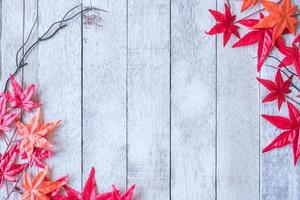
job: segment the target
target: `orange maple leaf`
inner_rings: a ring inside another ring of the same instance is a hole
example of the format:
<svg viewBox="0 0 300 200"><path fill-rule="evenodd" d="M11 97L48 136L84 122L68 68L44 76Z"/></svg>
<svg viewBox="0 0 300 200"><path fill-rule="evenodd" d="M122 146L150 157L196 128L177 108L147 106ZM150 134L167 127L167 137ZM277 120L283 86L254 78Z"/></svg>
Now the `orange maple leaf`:
<svg viewBox="0 0 300 200"><path fill-rule="evenodd" d="M47 166L46 169L42 171L37 174L31 179L29 175L26 173L24 173L22 187L25 191L20 199L25 200L31 200L35 199L44 200L48 200L50 199L49 194L50 193L56 190L66 184L65 180L61 181L48 181L47 182L46 177L48 170Z"/></svg>
<svg viewBox="0 0 300 200"><path fill-rule="evenodd" d="M243 0L243 3L241 9L242 12L249 8L251 6L257 5L255 4L261 0Z"/></svg>
<svg viewBox="0 0 300 200"><path fill-rule="evenodd" d="M283 0L281 4L273 3L275 2L266 1L262 1L262 4L266 10L270 13L270 15L264 18L257 24L252 28L274 28L272 38L273 42L282 35L285 29L287 28L291 33L295 34L296 32L295 25L297 24L297 20L295 16L294 15L296 14L297 10L297 6L293 5L292 6L291 0Z"/></svg>
<svg viewBox="0 0 300 200"><path fill-rule="evenodd" d="M59 125L61 124L61 120L53 123L43 123L42 121L41 112L39 108L37 115L34 116L27 125L24 124L20 121L17 122L17 134L23 138L21 144L20 143L20 148L25 151L29 159L30 159L33 153L33 151L35 147L40 148L51 148L52 144L48 142L45 136Z"/></svg>

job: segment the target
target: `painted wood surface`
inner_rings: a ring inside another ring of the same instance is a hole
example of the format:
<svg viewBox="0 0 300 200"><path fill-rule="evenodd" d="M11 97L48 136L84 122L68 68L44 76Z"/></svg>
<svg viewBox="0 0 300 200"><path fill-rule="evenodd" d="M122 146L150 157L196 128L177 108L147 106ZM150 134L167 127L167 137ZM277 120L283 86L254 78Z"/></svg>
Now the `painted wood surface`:
<svg viewBox="0 0 300 200"><path fill-rule="evenodd" d="M227 47L223 47L222 36L217 39L217 127L216 143L217 155L217 199L221 200L234 199L240 199L251 200L259 198L259 103L258 84L256 80L256 74L255 59L252 59L256 52L255 47L235 49L231 48L232 42ZM230 5L233 13L239 13L240 7L240 2L232 0ZM224 1L218 0L217 5L217 9L224 10Z"/></svg>
<svg viewBox="0 0 300 200"><path fill-rule="evenodd" d="M209 37L205 33L215 22L207 11L210 8L223 10L224 0L217 0L204 2L199 0L118 0L104 1L88 0L52 1L40 0L2 0L1 5L1 64L0 89L3 89L6 80L15 67L15 54L26 38L36 17L38 21L32 39L36 39L55 21L61 19L67 10L82 3L82 8L92 6L108 10L107 14L91 11L77 17L52 39L41 43L25 61L29 63L17 77L26 86L32 82L37 84L39 95L34 97L43 103L43 110L46 121L63 119L63 124L50 138L55 147L56 155L49 162L53 179L69 173L71 185L80 190L85 181L91 167L95 166L99 192L109 190L112 184L116 184L123 191L132 184L137 184L135 199L140 200L264 200L300 200L299 186L300 182L298 167L292 165L291 148L286 148L263 155L260 150L279 132L275 128L260 118L260 113L277 114L275 104L260 104L261 99L266 95L266 90L259 86L255 78L258 75L272 78L274 69L264 68L260 75L256 73L255 47L237 49L223 48L221 37ZM239 12L240 1L230 1L233 12ZM277 62L269 59L269 65ZM18 195L10 199L20 199ZM0 197L5 195L1 190ZM247 12L239 16L246 16Z"/></svg>
<svg viewBox="0 0 300 200"><path fill-rule="evenodd" d="M50 41L41 43L38 49L38 82L41 102L43 102L43 111L46 121L51 121L59 119L63 120L63 124L59 127L53 136L53 143L56 147L56 153L54 157L49 160L50 168L59 169L52 172L52 178L58 178L69 173L71 185L79 189L81 185L81 154L82 149L81 142L81 18L76 18L73 22ZM79 0L66 1L63 4L58 0L52 1L38 1L38 27L39 35L45 32L52 23L61 19L66 11L80 3Z"/></svg>
<svg viewBox="0 0 300 200"><path fill-rule="evenodd" d="M187 1L177 0L172 2L172 6L171 19L172 23L171 30L172 45L171 74L171 81L172 85L171 90L172 105L171 109L172 113L171 128L171 177L172 181L171 186L171 196L173 200L190 199L203 199L212 200L216 199L216 133L216 57L216 42L214 38L208 38L205 32L209 27L214 25L215 21L209 20L207 24L198 19L209 19L209 13L203 11L216 6L216 2L211 1L204 4L199 1Z"/></svg>
<svg viewBox="0 0 300 200"><path fill-rule="evenodd" d="M83 86L83 100L82 104L83 108L83 173L86 178L92 165L95 166L97 179L100 190L107 190L111 189L111 184L121 185L124 190L126 187L126 165L127 150L126 138L127 134L126 129L126 81L127 57L126 53L127 49L126 24L126 13L127 7L126 0L118 1L95 1L92 5L109 11L109 13L99 15L99 12L89 12L83 16L83 35L82 39L83 55L83 78L82 82ZM83 6L90 6L90 1L83 1Z"/></svg>
<svg viewBox="0 0 300 200"><path fill-rule="evenodd" d="M23 42L23 34L24 30L23 23L23 1L14 0L12 1L4 1L0 3L1 7L1 62L0 76L1 80L0 88L2 92L5 86L5 83L11 72L15 70L16 66L15 58L16 52L19 49ZM1 135L1 139L0 146L1 152L5 150L6 146L5 145L4 139ZM0 189L0 196L7 196L6 192ZM21 75L16 78L20 81L23 81L23 76L21 71ZM19 199L19 195L15 195L12 199ZM8 134L10 138L13 134L13 130ZM1 67L5 65L7 67ZM2 16L7 16L3 18ZM6 31L2 31L3 30L8 30ZM16 13L14 14L11 13Z"/></svg>

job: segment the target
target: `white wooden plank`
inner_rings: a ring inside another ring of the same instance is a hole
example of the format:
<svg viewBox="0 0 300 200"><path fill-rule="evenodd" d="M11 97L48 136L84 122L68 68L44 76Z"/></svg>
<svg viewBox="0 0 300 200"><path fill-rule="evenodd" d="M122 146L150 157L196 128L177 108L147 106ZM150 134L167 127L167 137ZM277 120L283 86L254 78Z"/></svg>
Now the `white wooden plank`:
<svg viewBox="0 0 300 200"><path fill-rule="evenodd" d="M38 48L38 64L39 68L38 75L38 82L40 90L40 98L43 106L45 121L63 120L63 125L53 133L52 143L54 144L56 155L49 160L54 179L66 174L70 174L70 179L71 185L80 190L81 170L81 21L80 16L71 21L70 25L60 32L52 39L40 44ZM64 3L58 0L51 1L39 1L39 34L44 33L53 22L61 19L68 10L76 5L80 4L79 0L64 1Z"/></svg>
<svg viewBox="0 0 300 200"><path fill-rule="evenodd" d="M33 50L30 54L25 60L26 63L28 63L23 69L23 85L24 87L28 87L32 83L36 85L35 93L32 99L38 102L38 93L39 89L38 82L38 76L37 78L38 71L37 50ZM38 5L37 0L27 0L29 1L24 1L24 23L23 21L24 30L23 43L26 40L28 35L31 30L34 23L35 22L38 11ZM31 35L29 42L28 40L28 45L20 52L19 61L21 60L23 54L23 50L26 51L31 44L38 38L38 30L36 25L35 28ZM24 121L28 122L32 116L32 114L36 114L36 111L32 111L30 114L26 113L22 118ZM27 173L29 172L33 174L38 172L38 168L34 166L32 166L30 170ZM21 199L21 194L20 196L14 195L15 200L16 199ZM22 181L21 179L20 184Z"/></svg>
<svg viewBox="0 0 300 200"><path fill-rule="evenodd" d="M218 200L238 200L242 199L247 200L255 200L259 199L259 110L259 87L256 80L256 60L250 58L256 55L256 47L233 49L230 47L233 43L228 43L227 47L223 49L223 43L220 35L217 44L217 178L217 196ZM241 1L231 1L231 8L233 13L240 13ZM218 0L217 3L218 10L224 11L224 0ZM237 41L236 38L230 41ZM238 14L239 18L243 15Z"/></svg>
<svg viewBox="0 0 300 200"><path fill-rule="evenodd" d="M83 28L83 111L84 118L83 125L83 163L84 177L87 177L91 167L93 166L97 169L96 174L99 190L111 190L111 185L114 184L124 190L126 187L126 0L121 1L92 1L92 6L107 10L109 13L101 13L92 11L84 15ZM84 0L84 6L90 6L90 0Z"/></svg>
<svg viewBox="0 0 300 200"><path fill-rule="evenodd" d="M292 149L290 145L286 147L267 152L261 155L261 199L264 200L296 200L300 199L300 193L299 189L300 183L300 173L299 171L300 167L298 161L297 166L293 166L293 158ZM260 118L261 124L260 132L261 136L261 150L271 142L277 136L281 133L281 131L262 118ZM285 104L283 104L282 109L279 113L277 107L277 102L271 103L265 103L260 105L261 114L276 115L288 116L288 112ZM269 68L265 66L260 74L261 78L273 80L275 76L276 70ZM260 89L260 93L261 100L269 93L262 85ZM273 59L268 59L267 64L277 66L278 62ZM274 51L273 55L278 58L282 58L282 55L278 52ZM287 39L287 44L290 44L294 36L290 35ZM298 77L294 77L294 83L299 87ZM297 5L300 4L299 0L292 1ZM295 95L299 92L293 91ZM284 75L282 76L286 79Z"/></svg>
<svg viewBox="0 0 300 200"><path fill-rule="evenodd" d="M271 151L261 155L261 200L270 200L275 198L279 200L284 200L289 199L294 200L298 198L292 198L293 194L292 190L295 180L295 171L297 168L293 166L293 162L292 151L290 147L289 147ZM280 131L263 119L261 117L261 150L273 140L280 132ZM277 111L277 105L274 101L274 103L261 104L261 114L278 115L287 115L286 105L282 105L282 111L280 112ZM276 70L264 67L261 73L261 78L274 80ZM261 85L261 101L269 92ZM275 61L269 60L267 64L277 65Z"/></svg>
<svg viewBox="0 0 300 200"><path fill-rule="evenodd" d="M170 145L170 112L170 39L169 34L170 20L170 8L169 1L165 0L147 0L141 1L129 0L128 3L128 183L137 183L137 192L136 199L153 200L165 200L169 199L169 185L170 179L169 175Z"/></svg>
<svg viewBox="0 0 300 200"><path fill-rule="evenodd" d="M16 69L15 55L16 55L18 49L22 46L23 40L23 4L18 1L6 1L1 3L2 8L1 15L1 64L0 75L1 83L0 85L1 93L4 89L6 81L9 77L9 75L13 73ZM22 70L16 77L17 81L22 81Z"/></svg>
<svg viewBox="0 0 300 200"><path fill-rule="evenodd" d="M215 38L207 36L204 32L215 24L215 20L207 20L212 18L207 10L215 7L216 2L212 1L204 3L196 0L187 1L183 0L174 0L172 3L172 42L172 123L171 135L172 139L172 155L171 159L172 167L172 186L171 188L173 200L211 200L215 199L215 149L216 117L216 73Z"/></svg>
<svg viewBox="0 0 300 200"><path fill-rule="evenodd" d="M23 43L23 1L14 0L10 1L0 1L1 9L1 55L0 78L0 87L1 93L5 87L5 83L10 74L14 72L16 68L15 60L15 56L17 51ZM0 189L0 196L5 197L7 196L5 185ZM2 137L1 136L0 147L1 151L5 151L6 145ZM22 80L22 70L16 78L20 81ZM17 199L20 197L17 195L12 195L10 199ZM13 132L9 133L11 134L7 134L10 139L13 133ZM9 187L10 190L13 187Z"/></svg>
<svg viewBox="0 0 300 200"><path fill-rule="evenodd" d="M28 37L33 25L36 24L32 32L29 41L28 39L28 43L25 47L24 52L28 49L30 45L38 39L38 27L37 23L38 23L37 19L38 11L38 4L37 0L29 0L24 2L24 43ZM36 90L34 98L38 99L39 88L38 81L38 68L39 70L38 61L38 48L35 48L26 59L25 62L28 63L24 68L23 72L24 80L24 85L27 86L33 83L36 85ZM20 56L19 61L21 58Z"/></svg>
<svg viewBox="0 0 300 200"><path fill-rule="evenodd" d="M14 72L16 68L15 60L15 56L17 51L22 44L23 40L23 3L17 0L10 1L1 2L1 67L0 71L1 75L1 83L0 88L2 92L6 81L10 74ZM18 77L22 78L22 72Z"/></svg>
<svg viewBox="0 0 300 200"><path fill-rule="evenodd" d="M27 44L24 49L24 53L38 38L38 27L37 23L38 23L37 19L38 9L38 4L37 0L29 0L25 2L24 3L24 43L25 43L32 28L36 20L36 24L32 32ZM38 47L34 49L30 52L30 54L25 58L25 62L28 64L23 68L23 83L26 88L31 84L35 84L36 86L34 96L31 98L37 102L39 102L39 86L38 73L39 69L38 62ZM33 116L30 114L36 114L36 109L29 114L27 114L23 116L23 120L29 120ZM18 60L20 61L23 53L21 52Z"/></svg>

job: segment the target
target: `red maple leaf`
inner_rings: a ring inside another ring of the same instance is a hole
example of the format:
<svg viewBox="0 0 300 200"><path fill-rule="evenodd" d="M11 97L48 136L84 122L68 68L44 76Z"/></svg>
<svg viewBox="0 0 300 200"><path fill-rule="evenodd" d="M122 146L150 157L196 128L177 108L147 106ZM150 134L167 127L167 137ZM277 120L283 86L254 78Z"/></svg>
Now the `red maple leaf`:
<svg viewBox="0 0 300 200"><path fill-rule="evenodd" d="M9 108L7 108L7 98L6 96L2 96L1 98L0 96L0 130L5 131L6 131L10 130L9 125L17 119L19 115L19 113L7 113L9 112Z"/></svg>
<svg viewBox="0 0 300 200"><path fill-rule="evenodd" d="M214 17L217 22L217 23L214 27L210 28L212 29L206 34L213 35L221 33L225 33L223 35L223 46L225 46L229 40L232 34L233 34L237 37L240 38L238 30L239 27L238 26L234 24L236 17L235 15L232 15L229 7L225 2L225 14L221 13L220 12L215 10L209 9L209 11L213 17Z"/></svg>
<svg viewBox="0 0 300 200"><path fill-rule="evenodd" d="M282 45L278 48L281 53L284 54L285 57L284 57L279 65L280 68L285 66L289 66L294 65L298 76L300 76L300 50L296 44L294 42L291 47L290 47L283 45Z"/></svg>
<svg viewBox="0 0 300 200"><path fill-rule="evenodd" d="M53 154L53 152L52 151L40 148L34 148L34 150L30 160L29 161L29 165L32 167L34 165L40 168L45 168L46 166L46 164L42 161L52 156ZM25 151L24 150L21 154L21 158L24 159L28 159L28 157Z"/></svg>
<svg viewBox="0 0 300 200"><path fill-rule="evenodd" d="M82 193L79 192L68 186L64 186L64 188L66 192L66 196L58 195L50 199L55 200L132 200L133 194L135 187L135 185L131 186L127 191L122 194L120 194L119 190L114 186L113 185L113 190L110 192L103 193L99 194L96 195L96 188L95 171L94 166L91 170L88 178L83 189Z"/></svg>
<svg viewBox="0 0 300 200"><path fill-rule="evenodd" d="M13 95L11 98L14 103L14 107L17 108L22 108L26 111L28 112L40 106L41 105L37 103L30 100L32 97L34 92L35 86L36 85L32 84L24 91L23 90L19 83L14 79L13 75L11 75L10 78L11 83L13 90Z"/></svg>
<svg viewBox="0 0 300 200"><path fill-rule="evenodd" d="M263 152L266 152L276 148L280 148L285 146L289 144L291 144L293 150L294 164L295 166L300 155L300 140L299 136L300 130L300 114L296 107L289 102L287 102L288 110L289 114L289 118L284 117L280 116L262 115L262 117L278 128L284 131L278 136L267 146L263 149Z"/></svg>
<svg viewBox="0 0 300 200"><path fill-rule="evenodd" d="M300 34L294 39L293 43L300 43Z"/></svg>
<svg viewBox="0 0 300 200"><path fill-rule="evenodd" d="M253 30L248 33L237 42L233 45L233 48L251 45L257 43L258 43L257 54L257 71L259 72L261 69L263 64L268 57L270 53L274 46L272 42L272 40L273 28L259 28ZM237 22L249 28L253 27L253 26L259 22L259 20L257 19L244 19L246 20L241 20ZM277 47L276 43L281 42L279 41L283 39L280 37L276 40L275 44ZM265 15L261 14L260 13L260 18L263 19Z"/></svg>
<svg viewBox="0 0 300 200"><path fill-rule="evenodd" d="M19 144L15 144L8 152L3 155L0 155L0 189L4 181L13 182L17 181L16 180L16 177L19 173L23 171L26 166L26 164L16 164L18 152L19 152Z"/></svg>
<svg viewBox="0 0 300 200"><path fill-rule="evenodd" d="M98 200L132 200L133 195L135 187L135 185L132 186L126 191L122 194L120 194L119 190L114 186L113 185L113 189L111 193L111 197L104 197L103 195L103 198Z"/></svg>
<svg viewBox="0 0 300 200"><path fill-rule="evenodd" d="M290 88L292 81L292 77L291 77L284 81L282 77L281 72L278 70L275 77L275 82L274 82L271 80L269 80L258 78L257 79L262 85L270 91L268 95L264 98L262 102L265 103L265 102L269 102L277 100L278 104L278 110L280 110L282 103L286 101L286 94L290 93L291 92Z"/></svg>

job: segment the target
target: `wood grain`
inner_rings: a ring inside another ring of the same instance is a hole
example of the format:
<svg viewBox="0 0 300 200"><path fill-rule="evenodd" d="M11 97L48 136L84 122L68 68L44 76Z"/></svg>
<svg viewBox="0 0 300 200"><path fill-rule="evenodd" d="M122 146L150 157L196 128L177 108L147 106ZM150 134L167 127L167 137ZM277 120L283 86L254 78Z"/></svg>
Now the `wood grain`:
<svg viewBox="0 0 300 200"><path fill-rule="evenodd" d="M215 38L207 36L205 32L216 23L211 20L197 20L200 19L209 19L211 15L207 12L201 12L216 6L214 1L203 3L195 1L176 0L172 2L172 13L171 17L172 25L171 29L172 31L172 75L172 119L171 123L172 153L172 186L171 188L173 200L197 200L201 199L208 200L212 200L216 198L215 177L215 165L216 107L216 55Z"/></svg>
<svg viewBox="0 0 300 200"><path fill-rule="evenodd" d="M259 93L258 84L256 80L256 60L251 58L255 56L256 49L254 47L234 49L230 48L234 41L238 41L233 35L230 43L223 49L222 39L220 34L217 41L217 188L217 196L218 200L255 200L259 199L259 130ZM240 1L231 1L231 5L232 13L239 13L240 9ZM224 0L218 0L218 10L224 10Z"/></svg>
<svg viewBox="0 0 300 200"><path fill-rule="evenodd" d="M45 120L50 122L61 119L63 123L55 132L52 139L55 149L55 156L49 159L50 167L53 171L53 178L57 178L64 175L69 174L71 185L80 190L81 170L81 24L81 19L77 16L64 30L59 33L51 40L40 44L38 48L38 82L40 90L40 98L43 105ZM57 0L51 1L39 1L39 34L44 33L53 22L60 20L69 9L80 3L79 0L64 1L64 4Z"/></svg>
<svg viewBox="0 0 300 200"><path fill-rule="evenodd" d="M270 151L261 155L261 199L264 200L296 200L300 199L300 193L299 188L300 184L299 161L295 167L293 164L293 156L292 149L290 145L276 150ZM261 149L262 149L273 141L281 132L281 131L262 118L260 120L261 126L260 131L261 145ZM260 104L260 110L261 114L288 116L288 112L285 104L284 103L280 112L279 112L277 108L277 102L273 102ZM261 78L269 79L274 80L276 70L269 68L265 66L260 74ZM260 91L260 95L261 101L269 92L261 85ZM273 59L269 58L266 63L270 65L277 66L279 62ZM281 53L275 51L271 54L278 58L282 58ZM299 85L298 77L294 77L293 81L295 85ZM293 37L291 34L287 39L287 44L291 43ZM299 5L300 1L298 0L294 1L295 5ZM293 91L295 95L299 92ZM282 76L286 79L284 75Z"/></svg>
<svg viewBox="0 0 300 200"><path fill-rule="evenodd" d="M86 178L92 165L97 169L96 174L99 190L110 190L112 183L124 190L126 186L126 0L120 1L93 1L92 6L107 10L109 13L90 12L84 15L83 22L83 118L83 150L84 176ZM90 6L90 0L84 1L84 6Z"/></svg>
<svg viewBox="0 0 300 200"><path fill-rule="evenodd" d="M5 86L5 82L10 74L14 72L16 68L15 56L18 49L22 46L23 40L23 1L14 0L10 1L1 1L0 6L1 4L1 65L0 72L1 84L0 88L2 92ZM22 81L22 72L17 78Z"/></svg>
<svg viewBox="0 0 300 200"><path fill-rule="evenodd" d="M146 0L142 1L128 0L128 178L129 184L137 183L137 192L136 199L153 200L169 200L169 194L170 170L169 172L170 149L170 89L170 39L169 34L170 20L170 8L169 1L161 0Z"/></svg>
<svg viewBox="0 0 300 200"><path fill-rule="evenodd" d="M283 148L265 153L261 155L261 199L266 200L270 200L275 198L281 200L285 200L289 199L294 200L299 198L292 197L295 193L291 191L295 182L296 169L293 165L293 161L292 150L289 146L285 148ZM267 145L281 132L269 123L262 118L261 119L261 150ZM277 106L277 102L261 104L261 114L278 115L286 115L287 113L286 107L285 103L282 107L282 111L278 113ZM260 75L262 78L274 80L276 70L264 67ZM261 85L261 100L267 95L268 91ZM269 59L266 63L276 65L276 61ZM276 56L279 54L272 53Z"/></svg>
<svg viewBox="0 0 300 200"><path fill-rule="evenodd" d="M126 0L112 1L78 0L63 1L27 0L5 0L0 2L1 14L1 49L0 90L4 87L5 81L15 68L15 55L29 31L38 12L38 25L31 41L38 38L53 22L59 20L67 10L81 3L83 7L93 6L107 10L109 13L89 12L76 18L65 28L52 39L39 45L26 60L29 65L16 77L26 86L33 82L37 85L39 95L34 97L42 102L46 122L61 119L65 122L50 138L55 147L56 155L48 160L54 179L69 173L71 185L80 190L92 166L96 168L96 178L100 191L108 191L114 183L123 191L132 184L137 184L135 200L275 200L300 200L300 189L299 166L294 167L292 161L292 152L290 146L263 155L260 150L279 134L279 130L260 118L260 114L286 115L287 111L284 105L282 111L277 111L276 103L261 104L260 102L267 92L263 87L259 87L255 76L273 79L275 71L265 66L260 75L256 71L256 60L251 58L256 56L256 46L234 49L230 47L237 39L233 37L227 47L222 47L222 34L216 38L203 34L216 23L207 11L210 8L223 11L224 0L208 1L204 3L197 0ZM233 13L240 13L241 1L235 0L230 2ZM240 18L258 9L254 8L237 16ZM266 63L276 65L276 61L269 59ZM4 190L0 190L0 198L6 195ZM6 148L1 141L0 149ZM17 195L10 199L20 199ZM35 173L37 168L30 172ZM294 0L299 4L300 0Z"/></svg>
<svg viewBox="0 0 300 200"><path fill-rule="evenodd" d="M0 75L0 87L1 93L5 87L5 83L10 74L14 72L16 68L15 57L16 53L16 49L19 49L23 42L23 1L14 0L10 1L0 1L1 9L1 55L0 60L1 58ZM1 138L0 147L2 153L6 149L6 145L1 134ZM7 196L7 195L5 190L1 189L0 192L0 197ZM22 72L15 78L22 82L23 77ZM7 134L8 138L11 138L13 133L14 129ZM18 199L19 197L17 194L10 199ZM9 185L9 192L12 188L12 185Z"/></svg>

